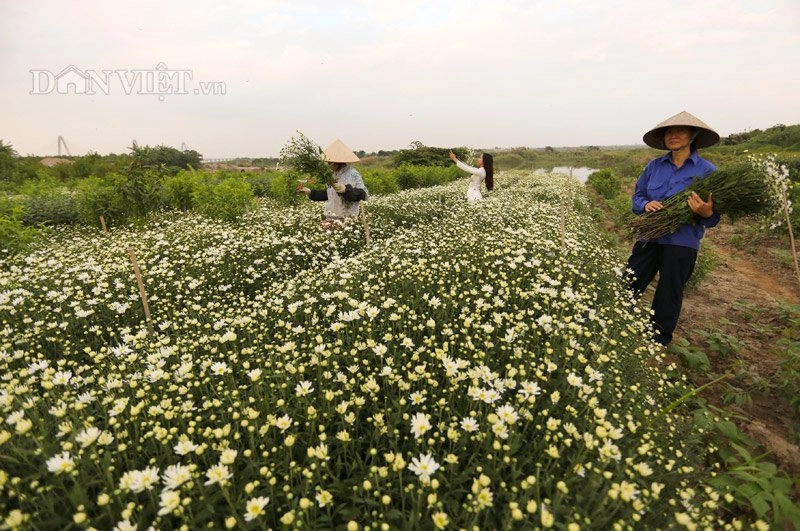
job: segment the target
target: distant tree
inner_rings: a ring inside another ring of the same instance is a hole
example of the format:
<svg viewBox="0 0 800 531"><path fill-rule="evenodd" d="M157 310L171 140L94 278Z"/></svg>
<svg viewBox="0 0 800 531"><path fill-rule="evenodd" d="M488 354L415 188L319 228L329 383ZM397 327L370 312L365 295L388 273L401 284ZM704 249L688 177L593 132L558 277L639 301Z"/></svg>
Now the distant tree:
<svg viewBox="0 0 800 531"><path fill-rule="evenodd" d="M464 160L470 156L469 150L465 148L443 148L426 146L419 141L413 141L408 149L399 150L393 157L393 165L396 167L406 164L418 166L441 166L445 167L450 166L452 162L449 157L449 151L455 152L459 159Z"/></svg>
<svg viewBox="0 0 800 531"><path fill-rule="evenodd" d="M114 170L114 161L115 157L102 156L97 153L90 153L84 156L79 156L74 159L74 163L68 166L69 176L75 178L83 178L91 176L103 177L110 172Z"/></svg>
<svg viewBox="0 0 800 531"><path fill-rule="evenodd" d="M755 148L766 148L770 147L786 149L800 149L800 125L793 125L777 124L763 131L758 129L751 131L736 133L723 138L720 143L721 145L750 147Z"/></svg>
<svg viewBox="0 0 800 531"><path fill-rule="evenodd" d="M132 161L130 167L131 171L144 171L149 169L153 169L165 171L170 174L174 174L181 170L186 169L190 167L195 168L199 167L202 161L202 155L194 150L189 150L181 151L171 147L160 145L155 147L135 145L129 148L131 150Z"/></svg>
<svg viewBox="0 0 800 531"><path fill-rule="evenodd" d="M550 146L546 146L545 148L545 152L550 152L548 153L555 152L555 150L554 148Z"/></svg>
<svg viewBox="0 0 800 531"><path fill-rule="evenodd" d="M1 138L0 141L0 181L8 181L12 180L13 172L16 162L17 153L14 149L11 144L5 144Z"/></svg>

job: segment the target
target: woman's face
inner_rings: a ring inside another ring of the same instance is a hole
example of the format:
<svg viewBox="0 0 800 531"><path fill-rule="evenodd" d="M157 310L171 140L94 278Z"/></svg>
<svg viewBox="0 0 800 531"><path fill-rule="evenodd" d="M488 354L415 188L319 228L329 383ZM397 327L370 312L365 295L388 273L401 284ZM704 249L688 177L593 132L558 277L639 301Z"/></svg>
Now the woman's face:
<svg viewBox="0 0 800 531"><path fill-rule="evenodd" d="M477 167L483 167L483 155L479 155L476 162L477 162Z"/></svg>
<svg viewBox="0 0 800 531"><path fill-rule="evenodd" d="M678 151L685 148L688 148L692 140L692 128L685 126L673 126L667 128L664 133L664 141L667 148L672 151Z"/></svg>

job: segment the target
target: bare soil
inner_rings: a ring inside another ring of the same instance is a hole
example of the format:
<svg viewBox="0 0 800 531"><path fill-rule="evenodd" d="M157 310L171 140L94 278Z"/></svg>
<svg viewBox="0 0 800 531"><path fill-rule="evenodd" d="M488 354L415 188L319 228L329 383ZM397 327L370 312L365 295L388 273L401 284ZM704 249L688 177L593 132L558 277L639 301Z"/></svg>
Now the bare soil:
<svg viewBox="0 0 800 531"><path fill-rule="evenodd" d="M706 231L702 245L713 257L711 269L697 287L687 290L678 326L674 334L673 345L685 340L689 345L706 353L711 364L706 375L686 370L693 382L699 386L716 376L728 373L733 375L727 382L706 388L701 395L710 403L733 414L737 427L762 446L751 455L769 454L765 458L793 478L800 479L800 416L790 403L780 383L782 377L777 342L787 332L796 340L800 335L798 330L787 330L786 320L781 318L780 305L800 306L800 280L796 275L792 259L789 238L770 238L754 224L744 221L732 224L724 218L717 227ZM634 240L605 216L605 229L617 233L622 251L630 252ZM716 352L707 339L709 332L736 345L730 352ZM746 400L734 400L730 386L739 388ZM588 187L597 204L604 205L603 201ZM795 490L800 500L800 489Z"/></svg>
<svg viewBox="0 0 800 531"><path fill-rule="evenodd" d="M800 419L784 395L775 387L780 381L780 358L775 349L783 325L777 317L779 304L800 305L800 284L790 260L786 264L776 257L789 250L788 241L760 238L756 246L753 242L735 245L730 242L740 240L740 228L723 221L720 225L706 232L703 244L713 252L715 257L712 269L696 289L687 292L675 338L682 337L708 354L711 364L711 372L717 374L734 373L731 383L745 390L752 402L739 405L729 402L726 387L721 385L709 388L703 395L713 403L737 414L739 428L761 444L765 452L770 452L768 459L792 476L800 478ZM702 332L707 330L717 331L738 341L740 347L735 352L720 354L708 349Z"/></svg>

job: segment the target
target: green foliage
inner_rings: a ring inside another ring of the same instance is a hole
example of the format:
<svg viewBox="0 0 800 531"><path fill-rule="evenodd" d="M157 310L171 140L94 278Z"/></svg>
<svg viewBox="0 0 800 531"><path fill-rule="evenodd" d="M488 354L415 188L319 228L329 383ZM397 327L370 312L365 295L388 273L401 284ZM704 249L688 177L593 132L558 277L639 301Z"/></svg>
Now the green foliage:
<svg viewBox="0 0 800 531"><path fill-rule="evenodd" d="M12 180L14 167L15 167L15 159L17 154L13 147L9 144L5 144L1 138L0 140L0 181L7 181Z"/></svg>
<svg viewBox="0 0 800 531"><path fill-rule="evenodd" d="M772 463L762 459L766 456L752 456L748 448L743 445L731 442L728 447L722 447L720 452L727 466L725 473L720 474L710 480L710 484L733 495L736 503L745 509L754 513L755 517L780 526L800 522L800 508L791 499L794 490L800 481L789 477ZM733 423L716 426L729 440L734 438L738 431Z"/></svg>
<svg viewBox="0 0 800 531"><path fill-rule="evenodd" d="M39 194L26 196L23 203L24 207L23 221L27 226L40 225L65 225L74 224L79 221L78 210L78 200L74 193L66 189L45 191Z"/></svg>
<svg viewBox="0 0 800 531"><path fill-rule="evenodd" d="M408 165L413 166L446 167L452 166L453 163L449 157L450 151L453 151L461 161L468 160L471 156L471 151L465 148L443 148L426 146L418 141L411 142L410 149L399 150L393 157L393 163L395 167L399 167Z"/></svg>
<svg viewBox="0 0 800 531"><path fill-rule="evenodd" d="M305 181L307 185L308 175L301 174L295 170L291 169L285 171L270 171L262 173L240 173L242 179L249 184L255 197L266 198L274 200L280 204L287 205L294 205L299 203L305 197L297 193L297 186L300 181ZM217 175L221 175L232 177L236 174L228 172L218 172ZM315 186L308 186L312 188Z"/></svg>
<svg viewBox="0 0 800 531"><path fill-rule="evenodd" d="M89 177L79 182L76 187L77 207L78 216L81 222L88 225L98 225L100 216L104 216L107 226L124 222L128 215L128 211L125 199L120 189L126 179L123 175L112 174L103 179L96 177Z"/></svg>
<svg viewBox="0 0 800 531"><path fill-rule="evenodd" d="M72 224L77 222L77 201L73 193L65 186L51 176L48 175L44 178L28 181L21 185L16 187L16 192L9 201L21 209L19 218L27 226Z"/></svg>
<svg viewBox="0 0 800 531"><path fill-rule="evenodd" d="M590 174L587 180L587 184L593 187L600 195L606 199L611 199L618 195L621 189L621 180L611 169L601 169Z"/></svg>
<svg viewBox="0 0 800 531"><path fill-rule="evenodd" d="M70 178L74 178L79 179L91 176L104 177L108 174L116 170L114 160L110 157L103 157L96 153L92 153L85 156L76 157L71 165L64 165L68 171Z"/></svg>
<svg viewBox="0 0 800 531"><path fill-rule="evenodd" d="M25 251L31 242L36 238L38 231L34 228L25 226L22 219L23 211L22 207L13 204L7 201L0 201L0 250L4 252L0 255L0 259Z"/></svg>
<svg viewBox="0 0 800 531"><path fill-rule="evenodd" d="M13 168L10 180L8 184L17 185L41 178L51 178L53 175L51 168L41 165L38 159L26 157L17 159ZM4 183L1 179L0 183Z"/></svg>
<svg viewBox="0 0 800 531"><path fill-rule="evenodd" d="M612 219L616 226L620 228L625 227L629 220L633 218L632 207L632 202L631 197L626 194L619 193L615 196L606 202L611 212Z"/></svg>
<svg viewBox="0 0 800 531"><path fill-rule="evenodd" d="M779 356L779 363L780 370L778 371L779 387L784 396L786 397L795 412L800 416L800 341L789 339L780 339L777 345L777 352ZM799 321L796 326L800 326Z"/></svg>
<svg viewBox="0 0 800 531"><path fill-rule="evenodd" d="M698 400L698 406L693 415L695 425L704 431L714 443L724 468L715 474L708 480L709 484L734 499L728 510L736 510L739 515L746 516L751 522L758 518L767 527L773 529L790 529L793 522L800 522L800 507L792 500L793 492L800 483L796 478L791 478L772 463L764 460L767 455L753 456L752 452L758 447L758 443L738 429L730 414L705 404L704 400Z"/></svg>
<svg viewBox="0 0 800 531"><path fill-rule="evenodd" d="M161 183L161 177L160 173L152 169L148 169L143 172L136 172L122 178L117 181L118 190L125 202L127 215L136 217L140 217L163 206L162 198L163 194L163 187Z"/></svg>
<svg viewBox="0 0 800 531"><path fill-rule="evenodd" d="M193 150L182 151L168 146L159 145L155 147L145 146L134 146L130 148L132 153L131 157L130 172L135 173L143 172L147 170L158 170L163 173L172 174L176 173L181 170L200 166L202 159L202 155Z"/></svg>
<svg viewBox="0 0 800 531"><path fill-rule="evenodd" d="M498 153L494 156L494 163L499 168L503 168L503 170L513 170L530 169L536 165L536 158L534 154L527 158L517 151L512 152Z"/></svg>
<svg viewBox="0 0 800 531"><path fill-rule="evenodd" d="M679 356L682 361L689 370L699 373L706 373L710 368L710 362L706 353L701 349L692 345L686 338L678 338L670 344L669 351Z"/></svg>
<svg viewBox="0 0 800 531"><path fill-rule="evenodd" d="M198 182L198 175L193 171L183 170L174 175L165 177L163 183L163 195L165 203L168 207L176 210L185 211L191 210L194 205L194 192Z"/></svg>
<svg viewBox="0 0 800 531"><path fill-rule="evenodd" d="M282 148L280 152L280 164L295 171L309 180L308 184L321 183L328 185L334 184L332 170L325 161L322 148L299 131Z"/></svg>
<svg viewBox="0 0 800 531"><path fill-rule="evenodd" d="M251 172L240 172L245 180L251 187L255 196L258 197L269 197L273 182L279 172L263 172L259 173Z"/></svg>
<svg viewBox="0 0 800 531"><path fill-rule="evenodd" d="M196 210L205 216L228 221L232 221L241 217L248 209L254 197L252 187L239 175L227 177L216 183L205 181L197 184L193 193Z"/></svg>
<svg viewBox="0 0 800 531"><path fill-rule="evenodd" d="M463 176L464 172L460 171L457 167L451 165L447 167L437 166L416 166L409 164L404 164L392 172L394 178L401 189L422 188L444 184L451 182Z"/></svg>
<svg viewBox="0 0 800 531"><path fill-rule="evenodd" d="M721 330L704 330L700 329L695 331L700 337L704 339L709 349L713 352L723 355L730 355L735 354L740 351L742 346L740 342L736 337Z"/></svg>
<svg viewBox="0 0 800 531"><path fill-rule="evenodd" d="M390 171L374 169L369 169L360 172L364 181L365 185L371 194L389 194L397 192L401 190L400 185L397 180L395 171Z"/></svg>
<svg viewBox="0 0 800 531"><path fill-rule="evenodd" d="M788 150L800 150L800 125L795 125L787 126L780 123L757 134L753 134L747 141L742 144L744 146L751 146L755 148L761 148L765 147L776 148L780 148Z"/></svg>

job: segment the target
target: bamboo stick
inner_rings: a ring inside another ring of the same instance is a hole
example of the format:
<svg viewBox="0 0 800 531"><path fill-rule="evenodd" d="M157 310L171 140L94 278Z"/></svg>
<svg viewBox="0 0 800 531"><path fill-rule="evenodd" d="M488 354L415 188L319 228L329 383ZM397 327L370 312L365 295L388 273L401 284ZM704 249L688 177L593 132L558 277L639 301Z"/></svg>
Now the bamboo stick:
<svg viewBox="0 0 800 531"><path fill-rule="evenodd" d="M369 222L363 202L360 206L361 208L361 215L365 233L365 247L369 248L370 242L370 229Z"/></svg>
<svg viewBox="0 0 800 531"><path fill-rule="evenodd" d="M154 334L151 318L148 300L145 289L140 268L133 248L129 246L128 250L136 278L140 295L143 305L147 328L150 335Z"/></svg>
<svg viewBox="0 0 800 531"><path fill-rule="evenodd" d="M799 284L800 282L800 265L798 262L798 254L792 228L789 207L789 203L787 195L786 186L781 187L784 211L786 219L788 232L789 232L791 251L796 274Z"/></svg>

